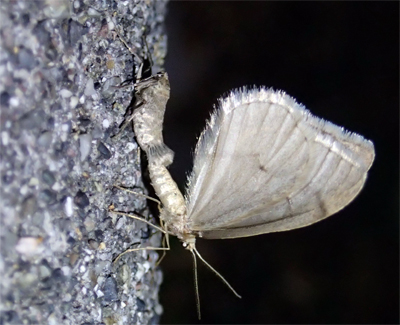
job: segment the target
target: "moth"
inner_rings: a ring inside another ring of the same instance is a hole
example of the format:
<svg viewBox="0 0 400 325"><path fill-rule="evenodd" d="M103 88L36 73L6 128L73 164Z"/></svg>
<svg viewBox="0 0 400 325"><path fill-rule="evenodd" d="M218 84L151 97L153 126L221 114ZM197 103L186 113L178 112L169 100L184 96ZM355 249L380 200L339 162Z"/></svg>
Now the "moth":
<svg viewBox="0 0 400 325"><path fill-rule="evenodd" d="M363 187L375 156L374 146L372 142L355 133L349 132L338 126L312 115L306 108L284 92L265 87L236 89L220 99L197 143L194 155L194 165L186 185L186 195L182 195L167 168L173 158L170 149L164 145L162 138L162 123L169 92L168 75L164 73L150 79L139 92L140 97L151 94L133 116L134 131L139 144L146 153L149 161L148 167L151 181L155 191L163 206L159 215L164 234L177 236L193 255L196 266L196 255L209 267L239 296L221 275L204 260L195 248L196 238L219 239L243 237L294 229L310 225L326 218L342 209L356 197ZM197 303L199 308L198 287L195 279Z"/></svg>

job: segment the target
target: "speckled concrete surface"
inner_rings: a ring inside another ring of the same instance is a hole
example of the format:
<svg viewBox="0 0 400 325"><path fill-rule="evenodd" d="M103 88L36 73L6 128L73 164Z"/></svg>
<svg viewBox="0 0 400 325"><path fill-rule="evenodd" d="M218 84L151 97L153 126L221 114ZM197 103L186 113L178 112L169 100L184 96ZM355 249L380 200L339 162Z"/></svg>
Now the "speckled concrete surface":
<svg viewBox="0 0 400 325"><path fill-rule="evenodd" d="M131 128L126 128L117 141L111 138L117 133L132 98L132 81L138 62L121 42L115 30L115 23L126 39L139 56L144 56L143 39L144 34L154 62L154 71L161 69L166 52L166 38L163 29L166 2L157 1L83 1L77 0L17 1L5 0L0 3L2 48L0 53L1 139L1 256L0 261L1 285L0 324L145 324L158 323L163 310L158 300L158 290L163 276L155 266L158 256L153 250L127 254L115 265L111 262L117 255L134 244L158 246L161 236L145 224L110 213L108 208L113 205L116 210L133 212L149 217L145 200L113 188L113 183L144 191L137 147Z"/></svg>

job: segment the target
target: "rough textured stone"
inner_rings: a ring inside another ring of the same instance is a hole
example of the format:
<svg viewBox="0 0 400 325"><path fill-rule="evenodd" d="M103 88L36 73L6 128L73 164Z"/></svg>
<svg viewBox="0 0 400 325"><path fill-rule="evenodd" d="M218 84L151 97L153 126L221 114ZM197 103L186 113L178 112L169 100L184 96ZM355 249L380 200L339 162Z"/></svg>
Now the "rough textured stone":
<svg viewBox="0 0 400 325"><path fill-rule="evenodd" d="M154 252L143 251L125 255L115 266L111 261L132 244L159 245L161 236L144 224L128 218L120 228L115 226L122 217L108 212L112 204L116 210L133 212L148 216L145 199L114 189L113 184L144 190L136 144L131 129L127 128L117 140L113 139L132 100L133 83L139 63L120 40L116 28L139 57L146 58L148 50L153 58L155 72L162 67L166 50L166 38L163 31L165 1L110 1L82 0L17 1L5 0L0 3L2 48L0 52L1 146L1 256L0 260L1 286L0 323L19 324L23 323L56 324L146 324L158 322L161 309L157 298L162 275L155 265L158 255ZM149 50L143 45L145 36ZM150 232L151 237L142 236Z"/></svg>

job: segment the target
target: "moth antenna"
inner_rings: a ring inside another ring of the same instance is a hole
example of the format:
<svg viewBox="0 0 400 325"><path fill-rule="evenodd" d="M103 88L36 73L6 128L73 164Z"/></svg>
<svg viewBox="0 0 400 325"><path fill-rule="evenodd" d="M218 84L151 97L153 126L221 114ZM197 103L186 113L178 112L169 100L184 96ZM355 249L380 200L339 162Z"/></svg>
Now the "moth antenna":
<svg viewBox="0 0 400 325"><path fill-rule="evenodd" d="M242 298L233 288L226 279L209 264L200 254L195 247L193 249L196 254L204 264L216 274L235 295L236 297L241 298Z"/></svg>
<svg viewBox="0 0 400 325"><path fill-rule="evenodd" d="M196 303L198 319L200 320L201 318L200 300L199 293L198 279L197 272L197 264L196 254L198 255L199 255L195 248L194 247L194 252L193 249L190 249L191 254L192 252L193 259L193 263L194 281L195 289Z"/></svg>

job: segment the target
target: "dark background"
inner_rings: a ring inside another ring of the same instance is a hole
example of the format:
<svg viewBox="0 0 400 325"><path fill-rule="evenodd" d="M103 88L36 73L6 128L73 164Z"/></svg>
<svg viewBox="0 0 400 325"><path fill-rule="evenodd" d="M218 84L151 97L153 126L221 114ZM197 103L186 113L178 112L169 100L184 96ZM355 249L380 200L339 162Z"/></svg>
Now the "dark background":
<svg viewBox="0 0 400 325"><path fill-rule="evenodd" d="M398 222L399 212L399 52L399 6L397 2L170 2L167 20L169 49L166 67L171 83L171 98L168 104L165 122L165 141L177 154L170 170L182 189L191 166L193 148L216 99L229 90L244 85L263 85L284 90L308 108L316 115L364 136L375 143L376 157L364 190L347 208L324 221L303 229L232 240L198 240L198 249L206 260L218 270L244 298L238 300L216 276L200 263L198 272L203 323L399 323L399 226ZM165 277L161 292L161 301L164 307L163 323L197 323L191 256L176 239L162 264Z"/></svg>

